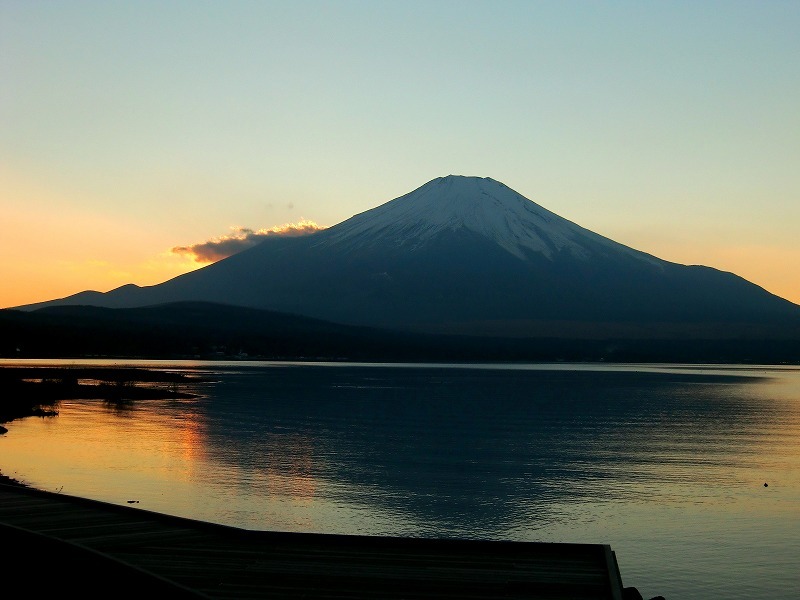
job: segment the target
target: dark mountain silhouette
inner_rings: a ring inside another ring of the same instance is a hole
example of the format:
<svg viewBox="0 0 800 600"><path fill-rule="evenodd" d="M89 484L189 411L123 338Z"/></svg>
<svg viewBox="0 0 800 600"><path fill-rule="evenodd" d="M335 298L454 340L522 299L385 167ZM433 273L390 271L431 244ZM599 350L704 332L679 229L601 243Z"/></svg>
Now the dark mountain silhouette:
<svg viewBox="0 0 800 600"><path fill-rule="evenodd" d="M505 337L421 334L343 325L271 311L199 302L181 302L141 308L114 309L86 306L55 306L32 311L0 310L0 358L60 358L79 357L243 359L305 359L341 361L576 361L769 363L800 362L800 337L726 336L719 332L699 331L689 337L648 335L620 336L597 335L584 337L562 333L558 336Z"/></svg>
<svg viewBox="0 0 800 600"><path fill-rule="evenodd" d="M288 238L268 238L257 246L193 272L147 288L129 285L104 293L87 291L62 299L21 307L25 310L62 305L132 308L179 302L205 302L294 314L346 325L431 334L442 333L499 338L602 339L800 339L800 307L774 295L736 275L708 267L674 264L615 242L583 228L539 206L499 182L486 178L450 176L436 179L403 196L312 235Z"/></svg>

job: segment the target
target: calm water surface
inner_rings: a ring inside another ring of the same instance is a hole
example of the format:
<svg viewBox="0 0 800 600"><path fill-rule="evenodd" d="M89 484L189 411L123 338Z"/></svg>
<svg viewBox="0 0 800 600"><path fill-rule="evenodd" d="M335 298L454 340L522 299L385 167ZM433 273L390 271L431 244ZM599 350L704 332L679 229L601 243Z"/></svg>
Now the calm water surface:
<svg viewBox="0 0 800 600"><path fill-rule="evenodd" d="M646 598L659 594L670 600L703 599L799 598L800 586L800 369L788 367L653 365L406 365L146 362L126 361L107 364L152 366L207 375L212 380L191 385L195 399L110 404L95 400L62 401L57 418L26 418L7 424L9 432L0 438L1 471L35 487L122 504L137 499L136 507L253 529L415 536L607 543L616 551L625 585L635 585ZM32 364L99 364L95 361L28 361Z"/></svg>

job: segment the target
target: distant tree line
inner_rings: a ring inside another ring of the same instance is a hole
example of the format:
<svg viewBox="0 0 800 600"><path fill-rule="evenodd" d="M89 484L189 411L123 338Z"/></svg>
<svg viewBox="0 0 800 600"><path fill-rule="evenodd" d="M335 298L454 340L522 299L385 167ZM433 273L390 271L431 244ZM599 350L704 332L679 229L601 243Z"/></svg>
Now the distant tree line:
<svg viewBox="0 0 800 600"><path fill-rule="evenodd" d="M98 309L90 307L66 307L30 313L8 310L0 310L0 358L128 357L155 358L238 358L288 360L428 361L568 361L730 363L761 364L800 364L800 339L626 339L508 338L444 335L424 335L341 325L292 315L209 304L184 304L140 309Z"/></svg>

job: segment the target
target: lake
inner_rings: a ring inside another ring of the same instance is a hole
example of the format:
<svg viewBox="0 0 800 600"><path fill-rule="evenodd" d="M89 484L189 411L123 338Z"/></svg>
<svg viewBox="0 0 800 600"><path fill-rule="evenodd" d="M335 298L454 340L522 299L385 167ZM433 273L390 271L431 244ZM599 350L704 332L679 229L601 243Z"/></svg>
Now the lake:
<svg viewBox="0 0 800 600"><path fill-rule="evenodd" d="M110 403L96 400L62 401L56 418L33 417L7 423L8 433L0 437L0 468L4 474L42 489L250 529L610 544L617 556L625 586L636 586L646 599L659 594L670 600L710 599L797 598L800 568L800 368L747 365L497 364L473 365L65 360L27 361L23 364L144 366L203 374L208 380L189 385L197 398Z"/></svg>

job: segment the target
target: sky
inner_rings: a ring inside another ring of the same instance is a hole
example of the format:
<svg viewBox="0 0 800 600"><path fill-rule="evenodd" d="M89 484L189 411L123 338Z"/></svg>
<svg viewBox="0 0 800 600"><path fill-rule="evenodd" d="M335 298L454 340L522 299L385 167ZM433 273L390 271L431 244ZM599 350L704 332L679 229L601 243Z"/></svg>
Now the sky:
<svg viewBox="0 0 800 600"><path fill-rule="evenodd" d="M450 173L494 178L549 210L601 235L667 260L727 270L800 305L800 1L481 1L477 0L327 1L0 0L0 308L53 299L88 289L106 291L128 283L151 286L220 258L226 247L242 247L268 236L334 225Z"/></svg>

